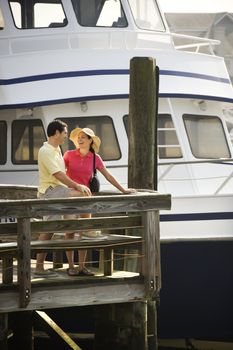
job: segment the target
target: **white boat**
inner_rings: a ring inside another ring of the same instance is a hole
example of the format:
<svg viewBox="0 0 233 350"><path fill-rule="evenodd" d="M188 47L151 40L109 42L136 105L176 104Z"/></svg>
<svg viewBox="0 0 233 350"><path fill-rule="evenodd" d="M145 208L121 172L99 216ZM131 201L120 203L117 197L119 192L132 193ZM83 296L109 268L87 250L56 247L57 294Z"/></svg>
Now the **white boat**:
<svg viewBox="0 0 233 350"><path fill-rule="evenodd" d="M38 185L37 153L45 138L46 127L51 120L59 118L67 122L70 131L77 126L93 128L103 141L100 152L106 165L122 184L127 186L128 143L126 127L127 123L129 88L129 69L131 57L154 57L160 73L158 132L159 165L158 170L159 177L158 192L172 194L172 209L168 212L161 212L161 238L165 240L204 237L233 237L233 194L232 163L233 150L226 119L231 128L230 118L233 107L233 90L223 58L215 56L212 49L219 41L183 36L188 44L177 47L156 1L152 0L71 0L44 0L32 2L0 0L0 184L15 184ZM101 177L101 190L109 189L109 185ZM70 142L62 150L73 146Z"/></svg>
<svg viewBox="0 0 233 350"><path fill-rule="evenodd" d="M60 118L67 122L70 131L76 126L93 128L102 140L100 153L106 165L122 184L127 186L128 143L126 127L129 103L129 71L131 58L139 56L155 58L160 71L158 130L158 189L160 193L172 193L172 207L170 211L161 211L161 256L162 278L161 305L159 309L159 337L207 337L232 338L232 296L233 180L233 152L231 138L233 127L233 90L223 58L214 55L213 48L219 41L170 34L164 17L155 0L28 0L14 1L0 0L0 184L38 185L37 152L46 137L46 129L49 122L55 118ZM101 190L113 189L101 177ZM174 45L177 38L184 40L184 45ZM63 147L63 151L72 146L70 142Z"/></svg>

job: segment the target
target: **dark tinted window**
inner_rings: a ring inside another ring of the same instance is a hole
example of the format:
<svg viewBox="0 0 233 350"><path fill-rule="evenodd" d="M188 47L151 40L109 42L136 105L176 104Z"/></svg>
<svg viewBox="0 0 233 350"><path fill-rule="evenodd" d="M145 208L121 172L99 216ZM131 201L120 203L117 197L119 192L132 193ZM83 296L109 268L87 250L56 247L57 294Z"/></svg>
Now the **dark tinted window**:
<svg viewBox="0 0 233 350"><path fill-rule="evenodd" d="M6 163L7 155L7 127L6 122L2 121L0 121L0 164L4 164Z"/></svg>
<svg viewBox="0 0 233 350"><path fill-rule="evenodd" d="M15 164L36 164L38 157L38 150L42 145L45 140L46 142L46 137L43 126L41 120L15 120L12 125L12 162Z"/></svg>
<svg viewBox="0 0 233 350"><path fill-rule="evenodd" d="M77 19L78 23L83 26L94 27L119 27L119 28L127 26L127 21L124 13L122 7L120 0L72 0L73 6Z"/></svg>
<svg viewBox="0 0 233 350"><path fill-rule="evenodd" d="M222 122L219 117L213 116L189 115L184 115L183 118L184 122L190 145L191 150L193 154L196 158L206 158L211 159L222 158L226 158L230 157L230 153L227 142L225 133L223 127Z"/></svg>
<svg viewBox="0 0 233 350"><path fill-rule="evenodd" d="M120 150L116 134L112 120L109 116L98 116L96 117L88 117L66 118L61 118L68 126L68 130L69 134L74 128L78 127L82 128L86 127L90 128L94 131L96 135L100 137L101 141L101 144L99 153L103 160L118 160L121 156ZM67 143L62 146L63 153L64 152L69 149L74 149L75 147L72 141L69 140Z"/></svg>

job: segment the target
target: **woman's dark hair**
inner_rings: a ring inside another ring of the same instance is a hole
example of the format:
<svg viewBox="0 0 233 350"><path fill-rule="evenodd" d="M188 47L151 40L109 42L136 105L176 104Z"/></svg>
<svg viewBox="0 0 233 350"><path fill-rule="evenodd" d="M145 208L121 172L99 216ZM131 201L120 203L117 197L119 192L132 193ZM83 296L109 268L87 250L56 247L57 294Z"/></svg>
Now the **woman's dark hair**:
<svg viewBox="0 0 233 350"><path fill-rule="evenodd" d="M90 146L90 150L92 153L96 153L95 152L92 146L93 144L93 139L92 142ZM86 134L88 138L88 139L92 139L91 136L90 136L87 134Z"/></svg>
<svg viewBox="0 0 233 350"><path fill-rule="evenodd" d="M48 124L47 131L47 135L48 137L53 136L55 135L57 130L61 133L62 132L63 132L66 127L67 129L67 124L64 122L60 120L56 119L57 120L54 120Z"/></svg>

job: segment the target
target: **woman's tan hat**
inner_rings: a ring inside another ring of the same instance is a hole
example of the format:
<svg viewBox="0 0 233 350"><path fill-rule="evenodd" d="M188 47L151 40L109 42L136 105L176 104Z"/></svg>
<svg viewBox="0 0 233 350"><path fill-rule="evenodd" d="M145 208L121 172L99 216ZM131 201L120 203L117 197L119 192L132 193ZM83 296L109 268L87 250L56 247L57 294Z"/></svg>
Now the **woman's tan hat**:
<svg viewBox="0 0 233 350"><path fill-rule="evenodd" d="M100 138L94 134L93 130L89 128L76 128L72 130L69 137L71 141L75 144L76 148L79 148L78 137L78 136L80 132L84 132L87 136L88 134L92 139L93 140L92 147L96 153L98 153L101 142Z"/></svg>

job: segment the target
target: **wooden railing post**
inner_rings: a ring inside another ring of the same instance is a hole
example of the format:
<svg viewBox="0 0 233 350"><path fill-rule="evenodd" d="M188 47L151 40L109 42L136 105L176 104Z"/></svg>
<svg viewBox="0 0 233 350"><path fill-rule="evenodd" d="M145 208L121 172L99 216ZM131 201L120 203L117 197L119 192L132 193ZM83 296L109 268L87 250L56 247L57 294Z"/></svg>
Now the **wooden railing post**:
<svg viewBox="0 0 233 350"><path fill-rule="evenodd" d="M148 329L147 327L148 335L148 350L158 350L157 325L157 313L156 304L161 286L161 275L160 252L160 239L159 216L159 211L147 211L142 214L142 219L144 228L143 232L144 236L144 246L143 250L144 255L143 262L143 266L142 266L145 284L145 292L147 296L147 301Z"/></svg>
<svg viewBox="0 0 233 350"><path fill-rule="evenodd" d="M113 249L111 248L105 248L104 251L104 276L112 275L113 273Z"/></svg>
<svg viewBox="0 0 233 350"><path fill-rule="evenodd" d="M30 245L31 241L31 235L30 218L20 218L17 220L18 234L17 238L18 244L18 273L19 295L19 307L23 308L27 306L30 300L31 290L31 249Z"/></svg>
<svg viewBox="0 0 233 350"><path fill-rule="evenodd" d="M13 282L13 256L4 256L2 259L2 270L3 275L2 280L3 284L12 284Z"/></svg>
<svg viewBox="0 0 233 350"><path fill-rule="evenodd" d="M64 267L63 266L63 251L54 251L53 254L53 268L55 269Z"/></svg>
<svg viewBox="0 0 233 350"><path fill-rule="evenodd" d="M159 217L159 211L147 211L142 214L142 218L144 229L144 241L145 239L144 248L144 254L143 265L142 270L143 268L143 274L145 278L145 287L147 295L153 299L155 298L161 287L161 276L160 253L160 240Z"/></svg>

